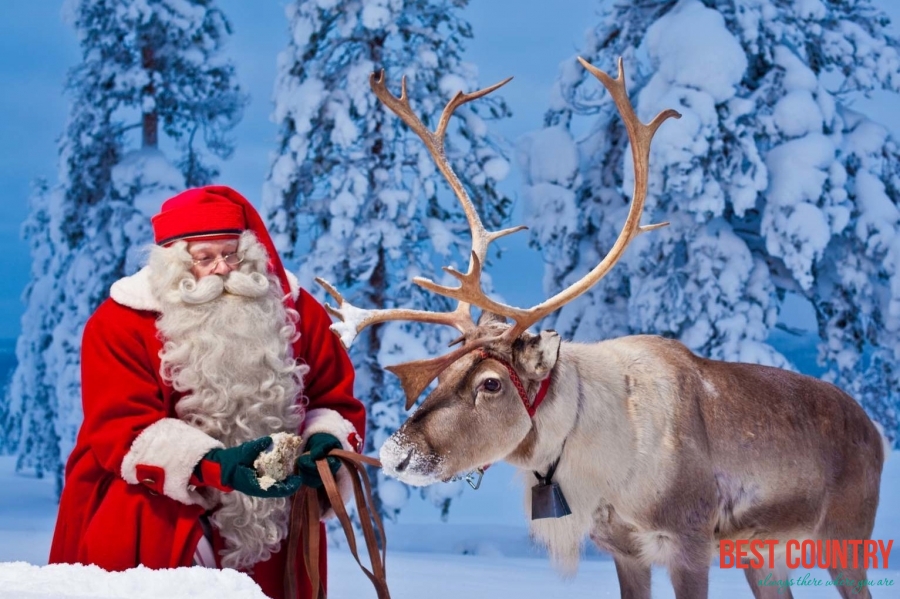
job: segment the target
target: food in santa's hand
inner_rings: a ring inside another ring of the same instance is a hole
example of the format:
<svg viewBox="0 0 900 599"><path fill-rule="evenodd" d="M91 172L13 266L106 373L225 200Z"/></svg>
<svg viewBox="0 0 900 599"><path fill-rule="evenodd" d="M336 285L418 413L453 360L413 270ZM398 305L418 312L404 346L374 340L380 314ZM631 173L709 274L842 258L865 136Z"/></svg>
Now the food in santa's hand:
<svg viewBox="0 0 900 599"><path fill-rule="evenodd" d="M272 445L258 456L254 463L260 487L265 490L278 482L283 480L293 473L296 461L301 452L302 446L302 440L300 436L289 433L276 433L271 435Z"/></svg>

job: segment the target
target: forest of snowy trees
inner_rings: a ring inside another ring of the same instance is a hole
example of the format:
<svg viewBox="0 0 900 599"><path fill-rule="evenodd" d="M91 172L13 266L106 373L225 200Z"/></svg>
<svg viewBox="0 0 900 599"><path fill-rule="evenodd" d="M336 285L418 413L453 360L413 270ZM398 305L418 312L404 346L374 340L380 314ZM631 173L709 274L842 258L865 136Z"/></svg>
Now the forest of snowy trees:
<svg viewBox="0 0 900 599"><path fill-rule="evenodd" d="M670 226L637 238L623 259L597 287L542 324L583 342L639 332L676 337L702 356L796 368L771 338L790 298L806 303L817 319L818 359L826 377L856 397L895 443L900 439L900 155L889 130L851 107L853 95L880 89L900 92L900 42L888 33L888 20L867 0L776 2L772 0L692 0L619 3L598 1L599 17L580 44L579 55L608 72L622 55L633 102L644 122L666 107L684 115L663 125L654 139L645 222L669 221ZM68 122L59 140L57 180L36 183L23 233L31 249L32 266L14 374L0 403L0 440L21 471L62 480L63 467L80 424L80 335L86 319L107 295L110 283L137 270L150 237L149 220L163 200L186 187L213 182L235 146L230 136L248 100L225 46L232 26L214 0L69 0L68 18L78 38L81 60L61 84L71 99ZM325 277L355 306L445 309L444 301L410 282L417 275L437 278L441 264L465 268L469 243L466 220L422 142L373 96L369 75L382 69L392 92L405 76L412 107L430 128L453 93L489 86L462 57L473 32L465 17L466 0L298 0L288 3L277 64L272 113L278 131L258 205L287 264L295 264L301 285L325 300L313 278ZM560 72L544 121L519 140L502 140L495 123L511 117L501 91L458 109L448 132L447 154L490 230L512 225L513 200L500 190L516 151L525 221L543 258L543 289L548 296L585 274L606 253L623 224L631 187L630 150L621 120L602 86L560 48ZM443 352L451 331L415 323L392 323L366 329L350 352L358 373L356 394L368 407L367 452L375 452L406 417L402 390L384 366ZM411 491L400 483L373 472L379 508L390 517L402 510ZM461 488L458 483L422 490L444 514Z"/></svg>
<svg viewBox="0 0 900 599"><path fill-rule="evenodd" d="M654 141L646 221L672 223L669 227L637 239L623 261L597 288L556 315L553 325L570 339L585 340L642 332L675 337L700 354L714 358L792 367L768 341L786 296L791 293L810 302L818 321L819 359L828 379L855 396L896 442L900 433L900 232L898 147L886 129L848 106L855 93L900 88L898 42L886 33L887 19L867 1L817 2L684 1L609 5L600 23L590 31L579 54L595 64L610 64L623 55L638 113L646 121L663 108L676 108L684 117L661 128ZM627 136L607 94L572 60L562 70L543 128L520 142L528 217L534 241L547 256L544 284L549 292L582 275L614 241L627 207Z"/></svg>

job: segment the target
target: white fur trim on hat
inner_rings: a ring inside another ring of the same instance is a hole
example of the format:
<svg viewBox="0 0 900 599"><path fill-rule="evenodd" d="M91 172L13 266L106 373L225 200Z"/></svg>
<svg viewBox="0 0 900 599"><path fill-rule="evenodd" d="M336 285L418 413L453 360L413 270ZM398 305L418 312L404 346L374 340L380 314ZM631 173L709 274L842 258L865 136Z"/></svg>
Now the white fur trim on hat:
<svg viewBox="0 0 900 599"><path fill-rule="evenodd" d="M145 267L133 275L122 278L113 283L110 289L110 296L116 303L133 309L159 312L162 308L151 290L149 267ZM287 278L291 292L292 299L296 300L299 295L299 281L291 271L286 271Z"/></svg>
<svg viewBox="0 0 900 599"><path fill-rule="evenodd" d="M164 475L163 494L182 503L189 505L197 504L209 508L208 500L191 486L189 482L194 469L206 453L212 449L225 447L222 443L199 430L178 419L164 418L146 428L134 441L122 462L121 473L124 480L130 484L139 484L137 470L138 466L149 466L163 469Z"/></svg>
<svg viewBox="0 0 900 599"><path fill-rule="evenodd" d="M328 433L336 437L341 442L343 450L357 452L356 448L351 445L350 438L358 436L355 428L352 423L345 419L336 411L324 407L307 411L302 437L307 440L316 433ZM341 497L346 505L354 496L352 481L344 466L336 474L336 482ZM328 509L322 516L322 520L330 519L335 516L333 509Z"/></svg>

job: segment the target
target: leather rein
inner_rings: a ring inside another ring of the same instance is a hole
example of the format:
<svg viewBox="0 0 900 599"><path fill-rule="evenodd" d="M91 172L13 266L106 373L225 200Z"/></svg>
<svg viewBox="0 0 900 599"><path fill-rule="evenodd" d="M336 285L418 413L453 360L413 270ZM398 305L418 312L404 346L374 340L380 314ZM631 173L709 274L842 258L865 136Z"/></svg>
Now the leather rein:
<svg viewBox="0 0 900 599"><path fill-rule="evenodd" d="M386 539L383 524L374 505L371 483L365 470L365 464L381 468L381 464L377 459L340 449L334 449L327 455L339 459L352 481L356 506L370 560L371 570L365 567L360 560L353 524L341 498L335 479L325 458L318 460L316 466L324 485L325 494L342 527L352 554L375 588L378 599L390 599L386 578L385 562L386 554ZM299 547L302 543L304 562L311 585L311 598L318 599L326 596L319 574L319 555L322 544L320 533L320 518L322 511L318 490L306 486L293 496L285 573L286 598L293 599L299 597L296 562ZM381 541L381 548L379 552L376 528Z"/></svg>

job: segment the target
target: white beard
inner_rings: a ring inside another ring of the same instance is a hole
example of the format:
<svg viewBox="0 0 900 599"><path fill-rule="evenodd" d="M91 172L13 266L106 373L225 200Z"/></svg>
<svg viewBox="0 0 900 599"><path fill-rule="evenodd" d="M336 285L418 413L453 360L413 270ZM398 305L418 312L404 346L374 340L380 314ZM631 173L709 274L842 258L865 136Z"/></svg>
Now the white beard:
<svg viewBox="0 0 900 599"><path fill-rule="evenodd" d="M266 274L267 254L251 232L243 233L238 250L246 254L240 268L223 277L211 274L198 280L190 273L191 257L182 241L167 248L153 247L149 259L151 286L162 308L157 327L164 344L160 354L162 379L183 395L174 408L179 418L230 447L276 432L297 432L304 416L305 399L301 402L302 379L309 367L295 363L290 346L296 335L297 311L286 309L282 300L282 289L277 276ZM209 518L226 542L221 556L222 566L244 570L276 553L289 532L290 498L254 498L238 492L222 493L210 488L211 496L222 504Z"/></svg>

